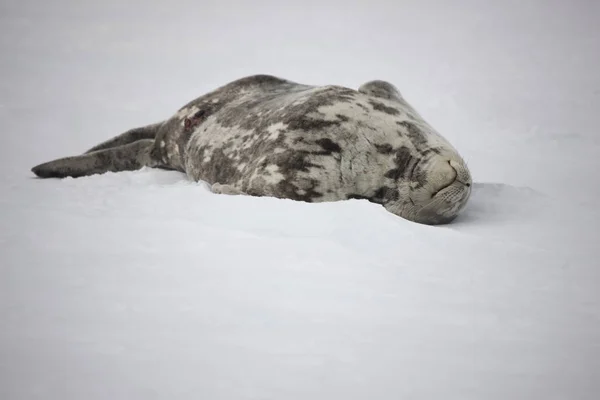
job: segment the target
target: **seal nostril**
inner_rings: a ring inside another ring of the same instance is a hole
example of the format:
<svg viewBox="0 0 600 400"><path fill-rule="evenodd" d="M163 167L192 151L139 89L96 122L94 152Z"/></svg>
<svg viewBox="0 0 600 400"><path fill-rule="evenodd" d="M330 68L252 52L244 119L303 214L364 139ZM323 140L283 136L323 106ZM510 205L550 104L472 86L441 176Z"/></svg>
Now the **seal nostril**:
<svg viewBox="0 0 600 400"><path fill-rule="evenodd" d="M464 184L468 187L471 187L471 184L469 183Z"/></svg>

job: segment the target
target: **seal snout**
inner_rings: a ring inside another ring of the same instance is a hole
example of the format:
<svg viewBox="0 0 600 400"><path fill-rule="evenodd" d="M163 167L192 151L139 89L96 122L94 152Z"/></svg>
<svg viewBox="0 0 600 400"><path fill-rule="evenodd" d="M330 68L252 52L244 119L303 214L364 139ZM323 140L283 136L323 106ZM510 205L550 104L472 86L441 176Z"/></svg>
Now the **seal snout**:
<svg viewBox="0 0 600 400"><path fill-rule="evenodd" d="M455 218L465 205L471 193L471 177L466 165L461 159L440 157L425 161L421 166L421 171L413 177L416 185L413 189L410 196L413 207L413 215L411 219L416 222L434 225L449 223ZM420 185L418 179L421 175L426 177Z"/></svg>
<svg viewBox="0 0 600 400"><path fill-rule="evenodd" d="M443 167L432 174L432 184L435 189L437 183L439 187L433 191L432 196L433 198L441 191L457 183L461 184L468 188L471 186L471 179L469 174L464 165L453 160L448 160L447 164L441 163Z"/></svg>
<svg viewBox="0 0 600 400"><path fill-rule="evenodd" d="M443 160L439 159L433 164L428 175L428 182L430 185L431 197L435 197L438 193L454 184L458 177L458 173L452 164L452 161L448 160Z"/></svg>

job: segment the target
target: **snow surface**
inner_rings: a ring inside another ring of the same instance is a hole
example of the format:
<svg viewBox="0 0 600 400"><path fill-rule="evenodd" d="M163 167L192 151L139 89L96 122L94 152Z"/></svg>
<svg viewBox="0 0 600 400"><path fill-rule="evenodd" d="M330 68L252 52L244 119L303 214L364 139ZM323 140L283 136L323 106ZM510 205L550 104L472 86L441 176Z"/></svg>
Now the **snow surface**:
<svg viewBox="0 0 600 400"><path fill-rule="evenodd" d="M0 7L0 157L0 399L562 399L600 399L599 210L600 137L597 114L600 109L600 1L359 1L248 2L181 0L164 1L2 0ZM29 169L40 162L78 153L129 128L163 120L188 101L228 81L253 73L268 73L305 83L357 86L370 79L394 81L409 101L467 158L476 183L471 200L463 215L451 226L431 227L407 222L366 201L310 204L275 199L216 195L178 173L151 169L77 179L35 180Z"/></svg>

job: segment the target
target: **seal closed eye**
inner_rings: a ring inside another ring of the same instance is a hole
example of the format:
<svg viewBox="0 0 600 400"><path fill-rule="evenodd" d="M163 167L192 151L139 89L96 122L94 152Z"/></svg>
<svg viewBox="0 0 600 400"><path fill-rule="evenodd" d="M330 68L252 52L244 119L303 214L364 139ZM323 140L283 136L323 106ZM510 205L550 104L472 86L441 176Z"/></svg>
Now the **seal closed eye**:
<svg viewBox="0 0 600 400"><path fill-rule="evenodd" d="M310 202L335 201L353 198L360 198L381 204L390 212L412 221L434 225L451 222L464 207L471 193L471 175L465 163L456 150L411 107L392 84L379 80L365 83L358 90L337 86L309 86L267 75L256 75L234 81L188 103L167 120L128 131L96 146L81 155L59 159L36 166L31 170L41 178L79 177L111 171L115 172L150 167L173 169L186 173L190 179L208 181L215 193L267 196Z"/></svg>

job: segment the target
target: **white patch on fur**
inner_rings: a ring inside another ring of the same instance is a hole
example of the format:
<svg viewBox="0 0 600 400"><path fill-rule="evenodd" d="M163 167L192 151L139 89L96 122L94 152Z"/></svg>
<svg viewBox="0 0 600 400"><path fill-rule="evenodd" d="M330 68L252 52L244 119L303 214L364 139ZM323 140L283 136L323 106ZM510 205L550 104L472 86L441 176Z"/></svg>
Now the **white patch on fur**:
<svg viewBox="0 0 600 400"><path fill-rule="evenodd" d="M194 114L200 110L198 106L192 105L194 106L184 108L178 111L176 115L179 119L183 119L190 116Z"/></svg>
<svg viewBox="0 0 600 400"><path fill-rule="evenodd" d="M283 180L285 179L284 175L279 172L279 168L276 164L271 164L264 168L265 172L267 172L264 176L265 181L270 184L277 184Z"/></svg>
<svg viewBox="0 0 600 400"><path fill-rule="evenodd" d="M267 140L271 140L273 141L275 140L279 137L281 132L286 130L287 129L287 125L282 122L278 122L267 127L267 132L269 132L269 137L268 135Z"/></svg>
<svg viewBox="0 0 600 400"><path fill-rule="evenodd" d="M357 110L351 105L355 103L336 103L332 105L320 106L318 111L320 112L319 119L330 121L334 121L339 120L338 114L352 119L358 115Z"/></svg>
<svg viewBox="0 0 600 400"><path fill-rule="evenodd" d="M216 194L235 195L242 195L244 194L241 190L237 188L232 185L225 185L218 183L216 183L211 186L211 191Z"/></svg>

